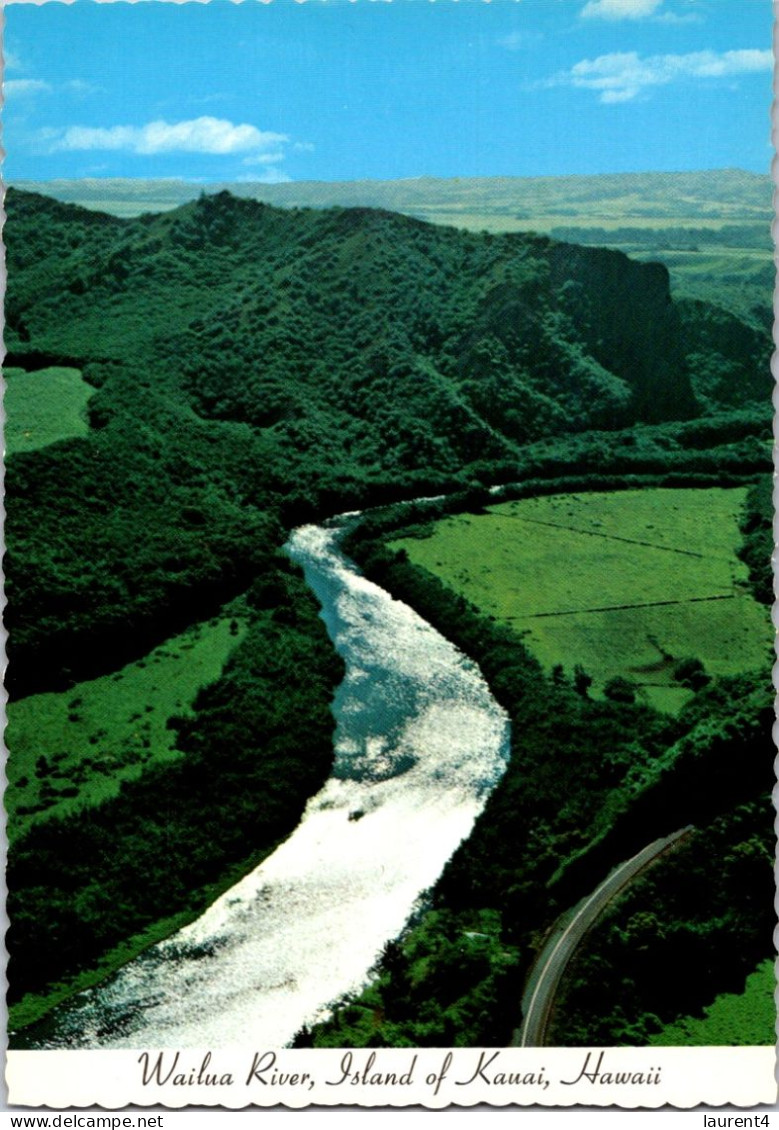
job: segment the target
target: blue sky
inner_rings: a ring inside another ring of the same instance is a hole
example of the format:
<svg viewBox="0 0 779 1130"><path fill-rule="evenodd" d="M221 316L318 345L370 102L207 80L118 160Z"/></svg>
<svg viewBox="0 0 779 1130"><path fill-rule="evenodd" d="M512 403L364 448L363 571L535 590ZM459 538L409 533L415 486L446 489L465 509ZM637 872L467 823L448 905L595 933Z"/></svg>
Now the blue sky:
<svg viewBox="0 0 779 1130"><path fill-rule="evenodd" d="M9 3L5 9L3 131L6 179L73 177L178 177L194 180L336 180L430 176L550 175L734 167L769 171L772 0L425 0L324 0L227 3L100 3L78 0L74 3Z"/></svg>

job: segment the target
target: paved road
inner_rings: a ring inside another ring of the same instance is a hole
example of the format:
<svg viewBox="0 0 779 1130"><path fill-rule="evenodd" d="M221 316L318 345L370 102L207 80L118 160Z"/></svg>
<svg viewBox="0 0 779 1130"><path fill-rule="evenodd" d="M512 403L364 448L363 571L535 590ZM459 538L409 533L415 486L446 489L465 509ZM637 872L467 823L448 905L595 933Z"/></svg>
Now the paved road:
<svg viewBox="0 0 779 1130"><path fill-rule="evenodd" d="M634 856L621 864L589 895L573 908L561 916L537 958L529 977L522 1001L523 1021L522 1027L514 1033L510 1046L531 1047L544 1046L551 1010L560 980L575 950L585 934L612 899L616 897L635 876L694 829L688 826L649 844Z"/></svg>

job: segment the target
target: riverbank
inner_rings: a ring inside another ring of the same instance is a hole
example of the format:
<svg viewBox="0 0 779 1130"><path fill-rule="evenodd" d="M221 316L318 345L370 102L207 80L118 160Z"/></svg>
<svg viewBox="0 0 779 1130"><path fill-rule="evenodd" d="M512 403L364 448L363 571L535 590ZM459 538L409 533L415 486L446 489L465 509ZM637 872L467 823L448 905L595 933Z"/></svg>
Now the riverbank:
<svg viewBox="0 0 779 1130"><path fill-rule="evenodd" d="M332 1021L303 1037L315 1046L500 1046L509 1040L523 983L544 933L558 915L594 887L613 866L656 837L693 821L701 827L682 850L635 886L636 902L654 908L652 929L669 935L668 946L643 939L641 977L631 965L620 901L608 921L612 931L607 960L585 982L593 987L568 1034L564 1016L556 1038L563 1043L645 1043L649 1031L716 996L723 979L760 960L770 931L773 835L770 816L772 698L767 672L719 678L700 688L678 717L664 716L637 702L591 699L585 682L544 673L515 631L480 613L430 573L411 564L404 548L388 549L386 541L430 532L426 524L449 509L448 504L430 504L371 516L350 540L350 549L372 577L420 611L478 661L492 689L512 718L512 754L508 769L467 842L454 854L433 894L431 910L393 945L369 993L348 1002ZM704 859L718 861L718 886L714 895L701 872ZM485 499L475 491L469 507L478 512ZM613 993L603 994L604 968ZM466 939L482 938L476 949Z"/></svg>
<svg viewBox="0 0 779 1130"><path fill-rule="evenodd" d="M257 865L297 824L308 797L320 787L333 765L331 697L343 671L320 622L316 602L286 561L260 574L246 596L248 627L218 679L197 694L192 712L175 719L177 758L148 767L100 804L55 819L41 820L13 844L9 857L9 1007L13 1029L117 966L180 923L202 913L220 891Z"/></svg>
<svg viewBox="0 0 779 1130"><path fill-rule="evenodd" d="M338 533L310 526L293 534L289 548L323 605L323 617L347 669L333 706L337 720L334 769L329 781L310 801L296 831L259 867L218 898L198 920L122 968L116 977L84 994L50 1019L38 1047L87 1047L224 1045L248 1038L278 1046L291 1041L300 1028L323 1016L332 1000L362 987L386 944L402 930L422 892L433 885L456 845L466 837L506 764L508 736L506 720L475 666L410 610L355 573L337 549Z"/></svg>

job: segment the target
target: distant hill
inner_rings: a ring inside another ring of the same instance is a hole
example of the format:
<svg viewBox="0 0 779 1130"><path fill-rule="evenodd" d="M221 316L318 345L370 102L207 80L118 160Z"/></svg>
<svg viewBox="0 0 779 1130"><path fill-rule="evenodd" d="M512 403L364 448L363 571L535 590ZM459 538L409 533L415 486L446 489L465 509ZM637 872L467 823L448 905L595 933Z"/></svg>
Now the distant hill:
<svg viewBox="0 0 779 1130"><path fill-rule="evenodd" d="M323 208L332 206L384 208L434 222L477 230L526 231L531 225L540 232L586 217L589 226L629 224L650 227L676 220L698 226L750 222L769 223L773 216L771 176L732 169L701 172L614 174L550 177L419 178L393 181L263 183L259 182L199 184L173 180L93 179L13 182L17 188L49 195L61 200L125 217L168 210L194 199L203 192L213 194L226 190L235 196L258 200L278 206Z"/></svg>

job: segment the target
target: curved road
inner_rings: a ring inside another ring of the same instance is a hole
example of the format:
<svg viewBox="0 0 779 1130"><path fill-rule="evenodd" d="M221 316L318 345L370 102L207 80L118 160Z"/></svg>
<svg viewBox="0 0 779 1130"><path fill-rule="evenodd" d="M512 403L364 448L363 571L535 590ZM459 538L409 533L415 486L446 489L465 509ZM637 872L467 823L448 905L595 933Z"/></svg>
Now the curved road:
<svg viewBox="0 0 779 1130"><path fill-rule="evenodd" d="M692 826L688 826L653 842L621 864L588 896L559 919L546 943L541 950L531 971L522 1001L523 1026L515 1033L510 1044L515 1047L544 1047L552 1007L559 983L570 960L584 935L607 906L635 876L692 831Z"/></svg>

